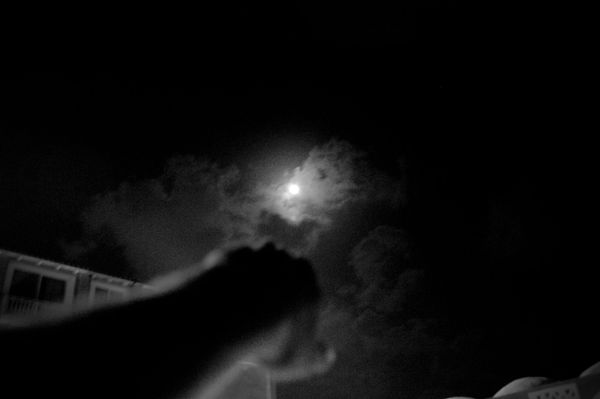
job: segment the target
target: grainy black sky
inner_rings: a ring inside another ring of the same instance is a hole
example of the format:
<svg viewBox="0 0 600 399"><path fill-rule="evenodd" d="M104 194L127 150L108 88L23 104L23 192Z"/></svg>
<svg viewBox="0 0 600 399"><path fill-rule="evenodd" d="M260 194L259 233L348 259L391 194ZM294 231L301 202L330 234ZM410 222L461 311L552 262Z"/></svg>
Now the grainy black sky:
<svg viewBox="0 0 600 399"><path fill-rule="evenodd" d="M0 120L0 247L145 279L174 265L146 249L160 240L162 254L183 253L177 262L192 262L213 245L241 237L276 239L312 258L331 297L329 322L324 329L342 343L339 366L329 375L312 384L285 386L279 392L283 398L394 397L398 392L413 397L437 397L464 394L488 396L511 378L532 374L568 379L600 357L593 323L596 293L593 277L596 264L588 222L587 189L592 182L592 148L577 138L585 107L576 100L580 38L568 16L518 12L470 14L450 3L410 4L402 9L304 5L206 10L175 17L154 12L106 19L83 16L74 21L35 17L8 29L11 39L3 51ZM320 164L332 180L312 194L310 205L300 209L300 224L290 224L290 209L282 211L267 193L276 193L276 185L293 176L315 183ZM144 269L149 258L161 260ZM357 380L355 370L368 370ZM355 331L343 338L338 331Z"/></svg>

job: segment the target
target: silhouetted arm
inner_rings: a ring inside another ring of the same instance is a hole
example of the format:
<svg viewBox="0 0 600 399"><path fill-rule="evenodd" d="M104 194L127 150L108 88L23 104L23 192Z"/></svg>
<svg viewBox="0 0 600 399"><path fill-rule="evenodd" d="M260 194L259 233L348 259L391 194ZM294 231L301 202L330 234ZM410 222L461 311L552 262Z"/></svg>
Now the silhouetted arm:
<svg viewBox="0 0 600 399"><path fill-rule="evenodd" d="M11 391L10 397L104 398L111 397L128 398L132 397L157 398L190 397L194 392L211 392L237 361L248 360L268 367L277 379L295 379L326 370L333 360L330 352L315 340L316 318L320 294L312 268L306 261L292 258L282 251L267 247L257 251L245 249L230 252L215 266L186 280L175 288L154 296L96 310L54 322L1 333L2 345L0 373L0 393Z"/></svg>

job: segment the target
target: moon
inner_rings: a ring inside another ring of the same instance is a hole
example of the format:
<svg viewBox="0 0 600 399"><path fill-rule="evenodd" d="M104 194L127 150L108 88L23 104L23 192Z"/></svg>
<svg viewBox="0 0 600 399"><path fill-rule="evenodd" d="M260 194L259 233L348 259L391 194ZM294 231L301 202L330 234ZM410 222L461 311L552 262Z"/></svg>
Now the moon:
<svg viewBox="0 0 600 399"><path fill-rule="evenodd" d="M300 192L300 188L297 184L291 183L289 185L288 183L287 190L288 194L292 195L293 196L298 195Z"/></svg>

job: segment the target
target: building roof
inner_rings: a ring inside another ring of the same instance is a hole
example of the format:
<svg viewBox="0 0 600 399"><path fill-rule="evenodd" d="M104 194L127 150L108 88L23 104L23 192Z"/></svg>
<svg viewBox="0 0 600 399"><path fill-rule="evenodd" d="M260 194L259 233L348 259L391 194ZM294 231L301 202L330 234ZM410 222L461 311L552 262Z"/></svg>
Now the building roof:
<svg viewBox="0 0 600 399"><path fill-rule="evenodd" d="M7 257L19 261L25 262L58 271L65 271L76 275L79 274L91 274L93 279L102 280L111 283L129 287L138 286L142 286L146 288L151 288L151 286L138 282L100 273L77 267L65 264L28 255L2 249L0 249L0 257Z"/></svg>

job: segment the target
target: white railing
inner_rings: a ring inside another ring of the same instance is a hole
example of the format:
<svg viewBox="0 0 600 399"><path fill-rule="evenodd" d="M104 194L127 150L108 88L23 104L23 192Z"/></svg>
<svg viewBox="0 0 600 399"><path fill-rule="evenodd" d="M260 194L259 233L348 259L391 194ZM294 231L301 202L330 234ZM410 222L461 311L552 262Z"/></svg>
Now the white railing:
<svg viewBox="0 0 600 399"><path fill-rule="evenodd" d="M51 302L34 300L10 295L5 295L3 299L2 314L15 316L26 315L31 315L39 313L49 313L63 309L66 305L59 303L55 303Z"/></svg>
<svg viewBox="0 0 600 399"><path fill-rule="evenodd" d="M6 299L5 313L16 314L28 314L35 313L39 312L40 306L40 302L24 298L17 297L13 296L7 296Z"/></svg>

